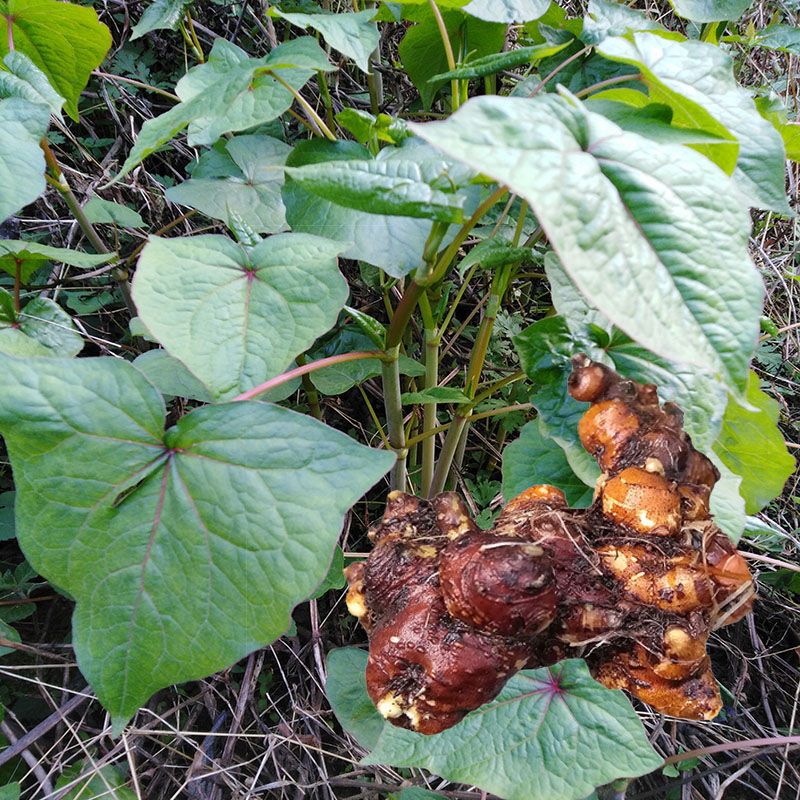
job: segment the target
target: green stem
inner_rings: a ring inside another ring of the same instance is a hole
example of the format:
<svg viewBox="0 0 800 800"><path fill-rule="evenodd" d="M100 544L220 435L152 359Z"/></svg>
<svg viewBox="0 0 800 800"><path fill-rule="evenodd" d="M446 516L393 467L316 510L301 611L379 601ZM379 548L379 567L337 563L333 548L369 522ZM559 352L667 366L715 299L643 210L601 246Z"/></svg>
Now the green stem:
<svg viewBox="0 0 800 800"><path fill-rule="evenodd" d="M386 343L387 350L398 346L402 340L404 331L421 295L424 291L424 288L412 280L406 288L394 312L387 332Z"/></svg>
<svg viewBox="0 0 800 800"><path fill-rule="evenodd" d="M396 455L396 460L391 472L390 483L392 489L404 491L406 487L406 461L408 453L403 420L399 366L400 345L387 348L383 360L382 371L384 398L389 442Z"/></svg>
<svg viewBox="0 0 800 800"><path fill-rule="evenodd" d="M592 47L587 45L558 65L539 82L529 95L529 97L533 97L554 77L567 66L590 51Z"/></svg>
<svg viewBox="0 0 800 800"><path fill-rule="evenodd" d="M40 144L44 154L47 167L51 174L51 182L57 189L87 238L96 251L103 254L112 252L104 243L83 210L81 205L71 188L46 139L42 137ZM117 282L127 308L132 317L138 315L132 296L128 280L129 274L127 270L120 266L112 270L112 275Z"/></svg>
<svg viewBox="0 0 800 800"><path fill-rule="evenodd" d="M92 74L110 81L117 81L141 88L160 95L176 103L180 103L180 98L176 95L167 91L140 81L109 73L103 72L95 69Z"/></svg>
<svg viewBox="0 0 800 800"><path fill-rule="evenodd" d="M457 414L450 425L439 455L430 490L429 497L443 492L462 434L468 418Z"/></svg>
<svg viewBox="0 0 800 800"><path fill-rule="evenodd" d="M506 186L501 186L482 202L470 218L462 226L451 243L444 251L437 262L431 274L428 284L434 284L443 278L458 253L459 249L473 228L492 207L507 191Z"/></svg>
<svg viewBox="0 0 800 800"><path fill-rule="evenodd" d="M309 406L313 416L320 420L324 419L319 399L319 394L309 377L309 373L304 373L301 377L302 385L307 397ZM307 362L304 354L297 356L297 362L300 367L305 366Z"/></svg>
<svg viewBox="0 0 800 800"><path fill-rule="evenodd" d="M189 41L197 56L200 63L205 63L205 56L196 33L190 11L187 8L185 15L185 19L189 34Z"/></svg>
<svg viewBox="0 0 800 800"><path fill-rule="evenodd" d="M269 74L279 83L290 92L306 113L312 123L317 126L321 134L331 141L337 141L337 137L332 132L306 99L293 87L279 75L273 71L268 69L263 72Z"/></svg>
<svg viewBox="0 0 800 800"><path fill-rule="evenodd" d="M364 359L384 359L384 353L380 351L358 351L326 357L295 368L273 378L233 398L233 401L243 401L252 399L281 385L295 378L300 377L306 374L335 364Z"/></svg>
<svg viewBox="0 0 800 800"><path fill-rule="evenodd" d="M526 411L533 408L532 403L522 403L502 407L475 414L470 417L471 422L504 414L516 411ZM453 423L444 423L428 431L407 439L406 444L408 448L415 446L429 437L448 430Z"/></svg>
<svg viewBox="0 0 800 800"><path fill-rule="evenodd" d="M324 71L317 71L317 80L320 90L322 98L326 111L326 118L329 129L335 129L335 123L332 100Z"/></svg>
<svg viewBox="0 0 800 800"><path fill-rule="evenodd" d="M582 98L608 86L640 80L643 78L641 72L636 74L617 76L598 82L575 93L576 97Z"/></svg>
<svg viewBox="0 0 800 800"><path fill-rule="evenodd" d="M362 385L363 384L358 384L358 388L361 394L362 398L375 425L378 433L383 443L385 449L391 449L391 444L388 438L371 402Z"/></svg>
<svg viewBox="0 0 800 800"><path fill-rule="evenodd" d="M493 279L485 314L481 322L471 354L465 385L465 393L470 399L474 399L487 353L495 320L500 306L501 294L498 284L504 284L503 278L498 272ZM471 405L459 409L447 434L437 464L431 492L435 494L444 490L453 465L460 466L465 450L472 409Z"/></svg>
<svg viewBox="0 0 800 800"><path fill-rule="evenodd" d="M456 70L456 63L452 46L446 26L440 10L436 4L435 0L429 0L429 4L441 36L444 48L449 71ZM455 111L459 108L459 81L454 78L451 83L452 110Z"/></svg>
<svg viewBox="0 0 800 800"><path fill-rule="evenodd" d="M423 319L425 340L425 388L429 389L438 386L439 345L440 337L431 310L427 293L423 293L420 297L419 304ZM435 460L435 437L429 436L422 440L421 496L428 497L433 479ZM425 403L423 407L423 435L437 426L437 403Z"/></svg>
<svg viewBox="0 0 800 800"><path fill-rule="evenodd" d="M383 92L383 81L381 72L374 69L375 64L381 65L381 59L380 42L369 58L369 71L367 74L367 79L370 98L370 108L373 115L378 115L383 104L384 99ZM375 8L376 3L369 3L370 7Z"/></svg>
<svg viewBox="0 0 800 800"><path fill-rule="evenodd" d="M16 315L20 315L21 307L20 297L21 291L21 262L17 261L15 266L14 287L14 292L13 296L14 308Z"/></svg>

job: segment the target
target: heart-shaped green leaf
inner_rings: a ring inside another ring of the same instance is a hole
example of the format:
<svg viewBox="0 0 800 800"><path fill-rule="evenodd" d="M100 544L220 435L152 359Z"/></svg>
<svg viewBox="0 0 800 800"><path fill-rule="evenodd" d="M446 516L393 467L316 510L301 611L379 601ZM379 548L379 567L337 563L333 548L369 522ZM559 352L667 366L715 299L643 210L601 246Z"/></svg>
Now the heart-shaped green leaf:
<svg viewBox="0 0 800 800"><path fill-rule="evenodd" d="M231 165L224 177L201 177L196 170L191 179L168 189L165 194L170 201L197 209L207 216L229 223L234 215L257 233L275 233L286 229L285 210L281 196L284 179L283 165L292 148L283 142L268 136L253 135L235 137L227 143L226 150L230 157ZM218 156L217 151L208 151Z"/></svg>
<svg viewBox="0 0 800 800"><path fill-rule="evenodd" d="M454 193L455 185L447 186L447 162L441 160L437 163L430 160L418 162L411 158L397 160L339 160L309 164L303 167L287 168L286 172L303 188L333 203L367 213L411 217L456 223L463 221L463 207L467 197Z"/></svg>
<svg viewBox="0 0 800 800"><path fill-rule="evenodd" d="M480 787L508 800L582 800L598 786L620 777L636 777L657 768L663 762L648 742L639 719L622 692L605 688L592 679L583 660L566 660L547 668L523 671L512 678L494 700L475 711L451 729L434 736L426 736L392 726L381 718L367 696L364 672L368 655L361 650L345 649L329 654L327 696L342 725L372 751L362 763L425 768L447 779Z"/></svg>
<svg viewBox="0 0 800 800"><path fill-rule="evenodd" d="M583 295L623 331L657 354L720 374L739 392L745 387L747 366L758 329L763 286L746 250L750 220L727 175L695 151L678 145L659 144L624 130L566 97L541 96L531 99L486 96L472 99L446 121L411 126L418 135L453 157L507 185L528 201L566 270Z"/></svg>
<svg viewBox="0 0 800 800"><path fill-rule="evenodd" d="M321 14L285 13L274 8L270 13L303 29L311 28L319 32L332 48L352 59L365 72L369 72L369 57L378 46L380 35L376 23L372 22L376 12L372 9L354 13Z"/></svg>
<svg viewBox="0 0 800 800"><path fill-rule="evenodd" d="M27 303L18 315L14 312L12 299L8 292L0 288L0 353L4 353L26 357L55 356L71 357L80 352L84 344L83 338L75 328L71 318L64 310L50 299L38 297Z"/></svg>
<svg viewBox="0 0 800 800"><path fill-rule="evenodd" d="M17 486L18 539L34 569L75 597L74 640L79 666L119 728L152 693L165 685L209 675L274 639L289 627L289 611L312 592L325 576L346 510L392 465L391 453L370 449L307 416L265 403L247 402L208 406L190 412L165 432L162 395L134 368L122 359L26 360L0 356L5 389L0 394L0 430L5 438Z"/></svg>
<svg viewBox="0 0 800 800"><path fill-rule="evenodd" d="M16 97L0 100L0 223L36 199L44 192L46 185L44 175L45 166L44 155L39 143L46 132L51 114L46 106Z"/></svg>
<svg viewBox="0 0 800 800"><path fill-rule="evenodd" d="M170 353L184 363L217 399L229 399L284 371L291 361L334 325L347 296L347 285L338 270L336 256L343 248L338 243L312 235L286 233L271 237L250 249L222 236L210 235L170 239L152 237L141 254L133 284L133 294L142 322Z"/></svg>
<svg viewBox="0 0 800 800"><path fill-rule="evenodd" d="M58 94L66 100L66 111L74 120L78 120L78 100L93 70L99 66L111 46L111 34L107 27L100 22L93 8L55 0L0 0L0 22L4 31L8 25L9 35L0 37L0 57L13 49L24 53L45 74Z"/></svg>
<svg viewBox="0 0 800 800"><path fill-rule="evenodd" d="M289 108L294 100L292 92L277 80L275 75L298 91L318 71L329 71L334 69L313 37L301 37L279 45L264 58L251 58L244 50L222 38L216 39L207 61L191 69L177 84L176 90L181 102L165 113L145 122L122 168L113 181L118 181L145 158L189 126L188 140L191 145L212 145L223 133L244 130L277 118Z"/></svg>

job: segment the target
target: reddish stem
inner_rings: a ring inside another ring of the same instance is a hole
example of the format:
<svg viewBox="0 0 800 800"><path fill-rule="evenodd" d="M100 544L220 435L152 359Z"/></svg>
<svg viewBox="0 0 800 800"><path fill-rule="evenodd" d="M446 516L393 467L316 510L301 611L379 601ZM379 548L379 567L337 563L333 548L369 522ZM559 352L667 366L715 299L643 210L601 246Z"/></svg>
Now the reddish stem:
<svg viewBox="0 0 800 800"><path fill-rule="evenodd" d="M14 18L10 15L6 16L7 26L7 43L9 52L14 51L15 48L13 34L13 24Z"/></svg>
<svg viewBox="0 0 800 800"><path fill-rule="evenodd" d="M762 747L789 746L800 746L800 736L783 736L777 737L745 740L725 743L680 753L665 759L664 765L678 763L693 758L719 752L725 752L730 750L747 749Z"/></svg>
<svg viewBox="0 0 800 800"><path fill-rule="evenodd" d="M233 398L233 401L249 400L291 380L316 370L339 363L370 358L384 358L384 353L380 351L358 351L349 353L339 354L314 361L295 368L273 378Z"/></svg>

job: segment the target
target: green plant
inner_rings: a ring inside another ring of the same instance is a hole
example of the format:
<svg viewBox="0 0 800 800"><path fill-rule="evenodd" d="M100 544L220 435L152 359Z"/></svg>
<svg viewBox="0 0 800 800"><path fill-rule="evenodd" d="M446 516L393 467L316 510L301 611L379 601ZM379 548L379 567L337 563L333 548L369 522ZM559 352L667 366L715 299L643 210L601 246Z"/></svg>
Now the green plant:
<svg viewBox="0 0 800 800"><path fill-rule="evenodd" d="M135 37L178 35L193 63L170 89L116 53L122 75L95 76L154 102L120 168L112 176L69 128L96 98L85 87L109 51L112 37L93 9L55 0L0 0L0 219L12 218L47 192L78 223L88 252L34 242L25 226L0 243L0 426L14 471L17 540L37 573L74 598L73 641L81 670L110 714L117 733L157 689L222 669L288 630L291 610L325 581L343 519L353 504L389 471L391 487L433 496L469 473L471 433L521 412L536 414L504 454L502 489L507 498L533 482L550 481L584 504L599 473L577 440L577 421L585 408L565 390L571 355L581 351L638 381L654 383L685 411L685 429L723 475L710 500L719 526L736 542L747 520L779 493L794 464L776 427L778 410L749 370L762 314L763 285L747 251L751 208L788 216L783 170L794 139L786 116L736 82L729 47L797 47L778 29L725 34L744 4L676 1L675 13L693 22L687 37L626 6L595 0L578 19L541 0L361 4L341 13L282 4L257 21L270 47L253 48L240 23L206 52L192 3L156 0L134 27ZM570 787L568 775L538 787L536 797L577 798L593 786L661 763L645 746L632 766L579 724L568 732L607 758ZM387 103L380 29L405 27L398 56L423 108ZM471 744L445 735L428 746L411 739L395 762L437 769L465 759ZM475 719L476 736L501 736L508 749L506 796L530 787L510 726L493 711ZM363 444L324 421L326 399L353 390L364 410ZM343 108L335 79L367 74L365 96ZM331 660L331 698L344 727L353 727L353 711L341 697L335 655ZM576 702L594 703L596 688L575 661L561 667L576 679ZM539 709L528 720L541 726L541 748L567 724ZM597 714L635 720L619 695L603 695ZM497 476L468 474L485 511ZM176 235L188 218L208 220L213 233ZM152 209L169 200L187 210L156 222ZM360 741L385 753L377 721ZM65 163L71 157L93 174L89 189ZM480 767L452 773L481 786L487 775ZM511 426L484 429L502 442ZM158 162L158 181L143 170Z"/></svg>

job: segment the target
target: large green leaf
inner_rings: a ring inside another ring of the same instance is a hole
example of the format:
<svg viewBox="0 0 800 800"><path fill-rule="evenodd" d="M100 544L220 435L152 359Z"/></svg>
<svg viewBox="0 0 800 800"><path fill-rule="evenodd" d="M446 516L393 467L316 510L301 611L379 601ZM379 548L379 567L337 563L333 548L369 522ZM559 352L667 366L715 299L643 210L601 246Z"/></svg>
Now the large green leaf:
<svg viewBox="0 0 800 800"><path fill-rule="evenodd" d="M0 787L0 800L19 800L21 789L19 782L13 782Z"/></svg>
<svg viewBox="0 0 800 800"><path fill-rule="evenodd" d="M93 70L99 66L111 46L111 36L107 27L99 22L96 12L92 8L53 0L0 0L0 24L4 30L10 25L10 35L0 37L0 57L10 51L9 43L13 41L13 48L28 56L47 77L59 95L66 99L66 111L74 120L78 120L78 100Z"/></svg>
<svg viewBox="0 0 800 800"><path fill-rule="evenodd" d="M424 245L431 229L431 223L426 220L368 213L346 208L307 191L288 176L283 191L287 222L293 230L319 234L347 244L342 253L344 257L361 260L380 267L394 277L401 277L421 264ZM287 166L294 167L340 161L371 160L372 156L367 148L350 141L329 142L317 139L303 142L297 145L287 160ZM381 159L405 158L405 147L387 148L381 150Z"/></svg>
<svg viewBox="0 0 800 800"><path fill-rule="evenodd" d="M526 22L537 19L546 13L550 4L549 0L472 0L463 9L467 14L486 21L501 23Z"/></svg>
<svg viewBox="0 0 800 800"><path fill-rule="evenodd" d="M114 180L119 180L144 159L173 138L188 126L188 142L192 145L211 145L224 133L244 130L277 118L290 107L294 99L291 91L276 80L276 75L297 91L318 71L331 71L333 67L313 37L301 37L280 45L263 58L251 58L244 50L222 38L216 40L206 63L194 67L177 83L176 92L182 101L166 113L145 122L121 170Z"/></svg>
<svg viewBox="0 0 800 800"><path fill-rule="evenodd" d="M780 494L786 481L796 468L795 460L788 452L782 435L777 425L779 414L778 403L761 390L758 376L751 371L745 399L750 409L730 397L723 421L720 435L714 446L715 453L729 469L742 478L739 490L745 501L746 514L755 514Z"/></svg>
<svg viewBox="0 0 800 800"><path fill-rule="evenodd" d="M700 154L679 145L658 144L622 129L569 98L546 95L532 99L488 97L474 98L446 121L411 126L416 133L451 156L505 184L527 200L570 276L583 295L615 324L654 353L722 375L739 391L745 386L748 362L758 330L763 284L746 251L750 222L729 178Z"/></svg>
<svg viewBox="0 0 800 800"><path fill-rule="evenodd" d="M372 9L354 13L322 14L286 13L273 8L271 13L303 29L311 28L319 32L332 48L352 59L365 72L369 72L369 57L377 47L380 39L380 34L376 23L372 22L376 12Z"/></svg>
<svg viewBox="0 0 800 800"><path fill-rule="evenodd" d="M234 137L225 146L233 169L218 177L196 170L191 179L168 189L165 194L171 201L197 209L207 216L229 223L234 218L242 221L257 233L275 233L286 229L285 210L281 196L284 179L283 166L292 147L277 139L261 135Z"/></svg>
<svg viewBox="0 0 800 800"><path fill-rule="evenodd" d="M607 37L623 35L630 31L653 30L663 30L661 25L647 17L644 12L630 7L614 0L589 0L580 37L581 41L588 45L597 45Z"/></svg>
<svg viewBox="0 0 800 800"><path fill-rule="evenodd" d="M744 41L751 44L768 49L795 54L800 54L800 27L780 24L773 24L758 32L753 39Z"/></svg>
<svg viewBox="0 0 800 800"><path fill-rule="evenodd" d="M674 109L676 121L698 128L710 130L706 115L710 115L725 127L739 142L739 150L735 173L738 184L752 206L790 214L784 190L784 148L780 135L769 122L760 115L750 94L735 81L731 56L713 44L697 41L676 41L646 32L633 34L630 38L610 38L601 43L599 50L605 57L636 66L640 69L654 101L666 103Z"/></svg>
<svg viewBox="0 0 800 800"><path fill-rule="evenodd" d="M538 419L526 424L522 429L518 438L505 447L503 452L502 473L502 490L504 498L509 501L531 486L539 484L549 484L562 489L571 507L585 507L591 504L593 496L593 487L589 486L576 476L567 460L564 450L553 440L543 434Z"/></svg>
<svg viewBox="0 0 800 800"><path fill-rule="evenodd" d="M61 109L65 101L53 88L47 77L33 62L30 58L21 52L16 50L7 54L2 60L5 69L0 68L0 98L17 97L35 103L47 106L52 114L60 116Z"/></svg>
<svg viewBox="0 0 800 800"><path fill-rule="evenodd" d="M290 91L276 80L275 74L295 89L300 89L317 71L328 72L334 69L314 37L304 36L279 45L263 58L252 58L241 48L223 39L217 39L206 63L198 65L187 73L176 85L176 93L184 103L196 102L188 131L188 144L212 145L225 132L243 130L275 119L289 108L294 98Z"/></svg>
<svg viewBox="0 0 800 800"><path fill-rule="evenodd" d="M152 237L141 254L133 284L133 294L142 322L170 353L183 362L217 399L228 399L282 372L293 359L333 326L347 296L347 285L337 268L336 256L342 249L338 243L312 235L288 233L273 236L249 249L225 237L214 235L167 239Z"/></svg>
<svg viewBox="0 0 800 800"><path fill-rule="evenodd" d="M162 396L133 366L119 359L40 360L35 363L0 355L5 384L0 397L0 429L6 441L17 487L18 540L35 570L75 597L74 642L80 668L113 718L117 730L154 691L172 683L199 678L225 667L280 635L289 626L291 608L310 594L325 576L346 510L391 466L393 455L364 447L312 418L272 405L253 401L196 408L165 432Z"/></svg>
<svg viewBox="0 0 800 800"><path fill-rule="evenodd" d="M496 699L474 711L455 727L435 736L426 736L392 726L383 720L368 699L364 675L367 653L352 649L329 654L327 693L333 709L343 726L372 751L363 763L423 767L450 780L474 785L510 800L581 800L597 786L621 777L636 777L657 768L663 762L650 746L636 714L621 692L605 688L591 678L583 660L565 660L548 668L523 671L510 679Z"/></svg>
<svg viewBox="0 0 800 800"><path fill-rule="evenodd" d="M287 168L287 172L299 186L336 204L368 213L419 218L455 223L462 221L465 196L454 193L455 186L447 175L448 163L444 159L434 162L428 160L420 162L410 158L405 160L340 160L308 164L302 167Z"/></svg>
<svg viewBox="0 0 800 800"><path fill-rule="evenodd" d="M36 271L50 261L54 261L83 269L87 269L98 266L109 261L114 258L116 254L91 254L69 249L53 247L26 240L0 240L0 269L15 277L18 268L21 280L27 283Z"/></svg>
<svg viewBox="0 0 800 800"><path fill-rule="evenodd" d="M431 79L449 69L440 31L436 18L428 6L413 7L409 15L415 23L407 32L400 44L398 50L404 68L419 92L425 109L430 107L436 94L446 81ZM453 48L457 50L461 47L473 59L500 52L505 42L507 26L501 23L487 22L457 10L442 10L441 15Z"/></svg>
<svg viewBox="0 0 800 800"><path fill-rule="evenodd" d="M190 4L192 0L154 0L145 10L136 25L132 28L131 40L134 40L154 30L163 29L175 30L178 26L186 9Z"/></svg>
<svg viewBox="0 0 800 800"><path fill-rule="evenodd" d="M724 20L737 20L752 4L753 0L669 0L678 16L697 22L710 22Z"/></svg>
<svg viewBox="0 0 800 800"><path fill-rule="evenodd" d="M75 356L83 347L83 338L75 328L70 316L54 302L47 298L36 297L25 305L19 314L14 313L10 294L0 287L0 352L25 357L56 356Z"/></svg>
<svg viewBox="0 0 800 800"><path fill-rule="evenodd" d="M45 166L44 155L39 144L48 127L50 114L47 106L14 97L0 100L0 223L36 199L44 192L46 185L44 176Z"/></svg>

